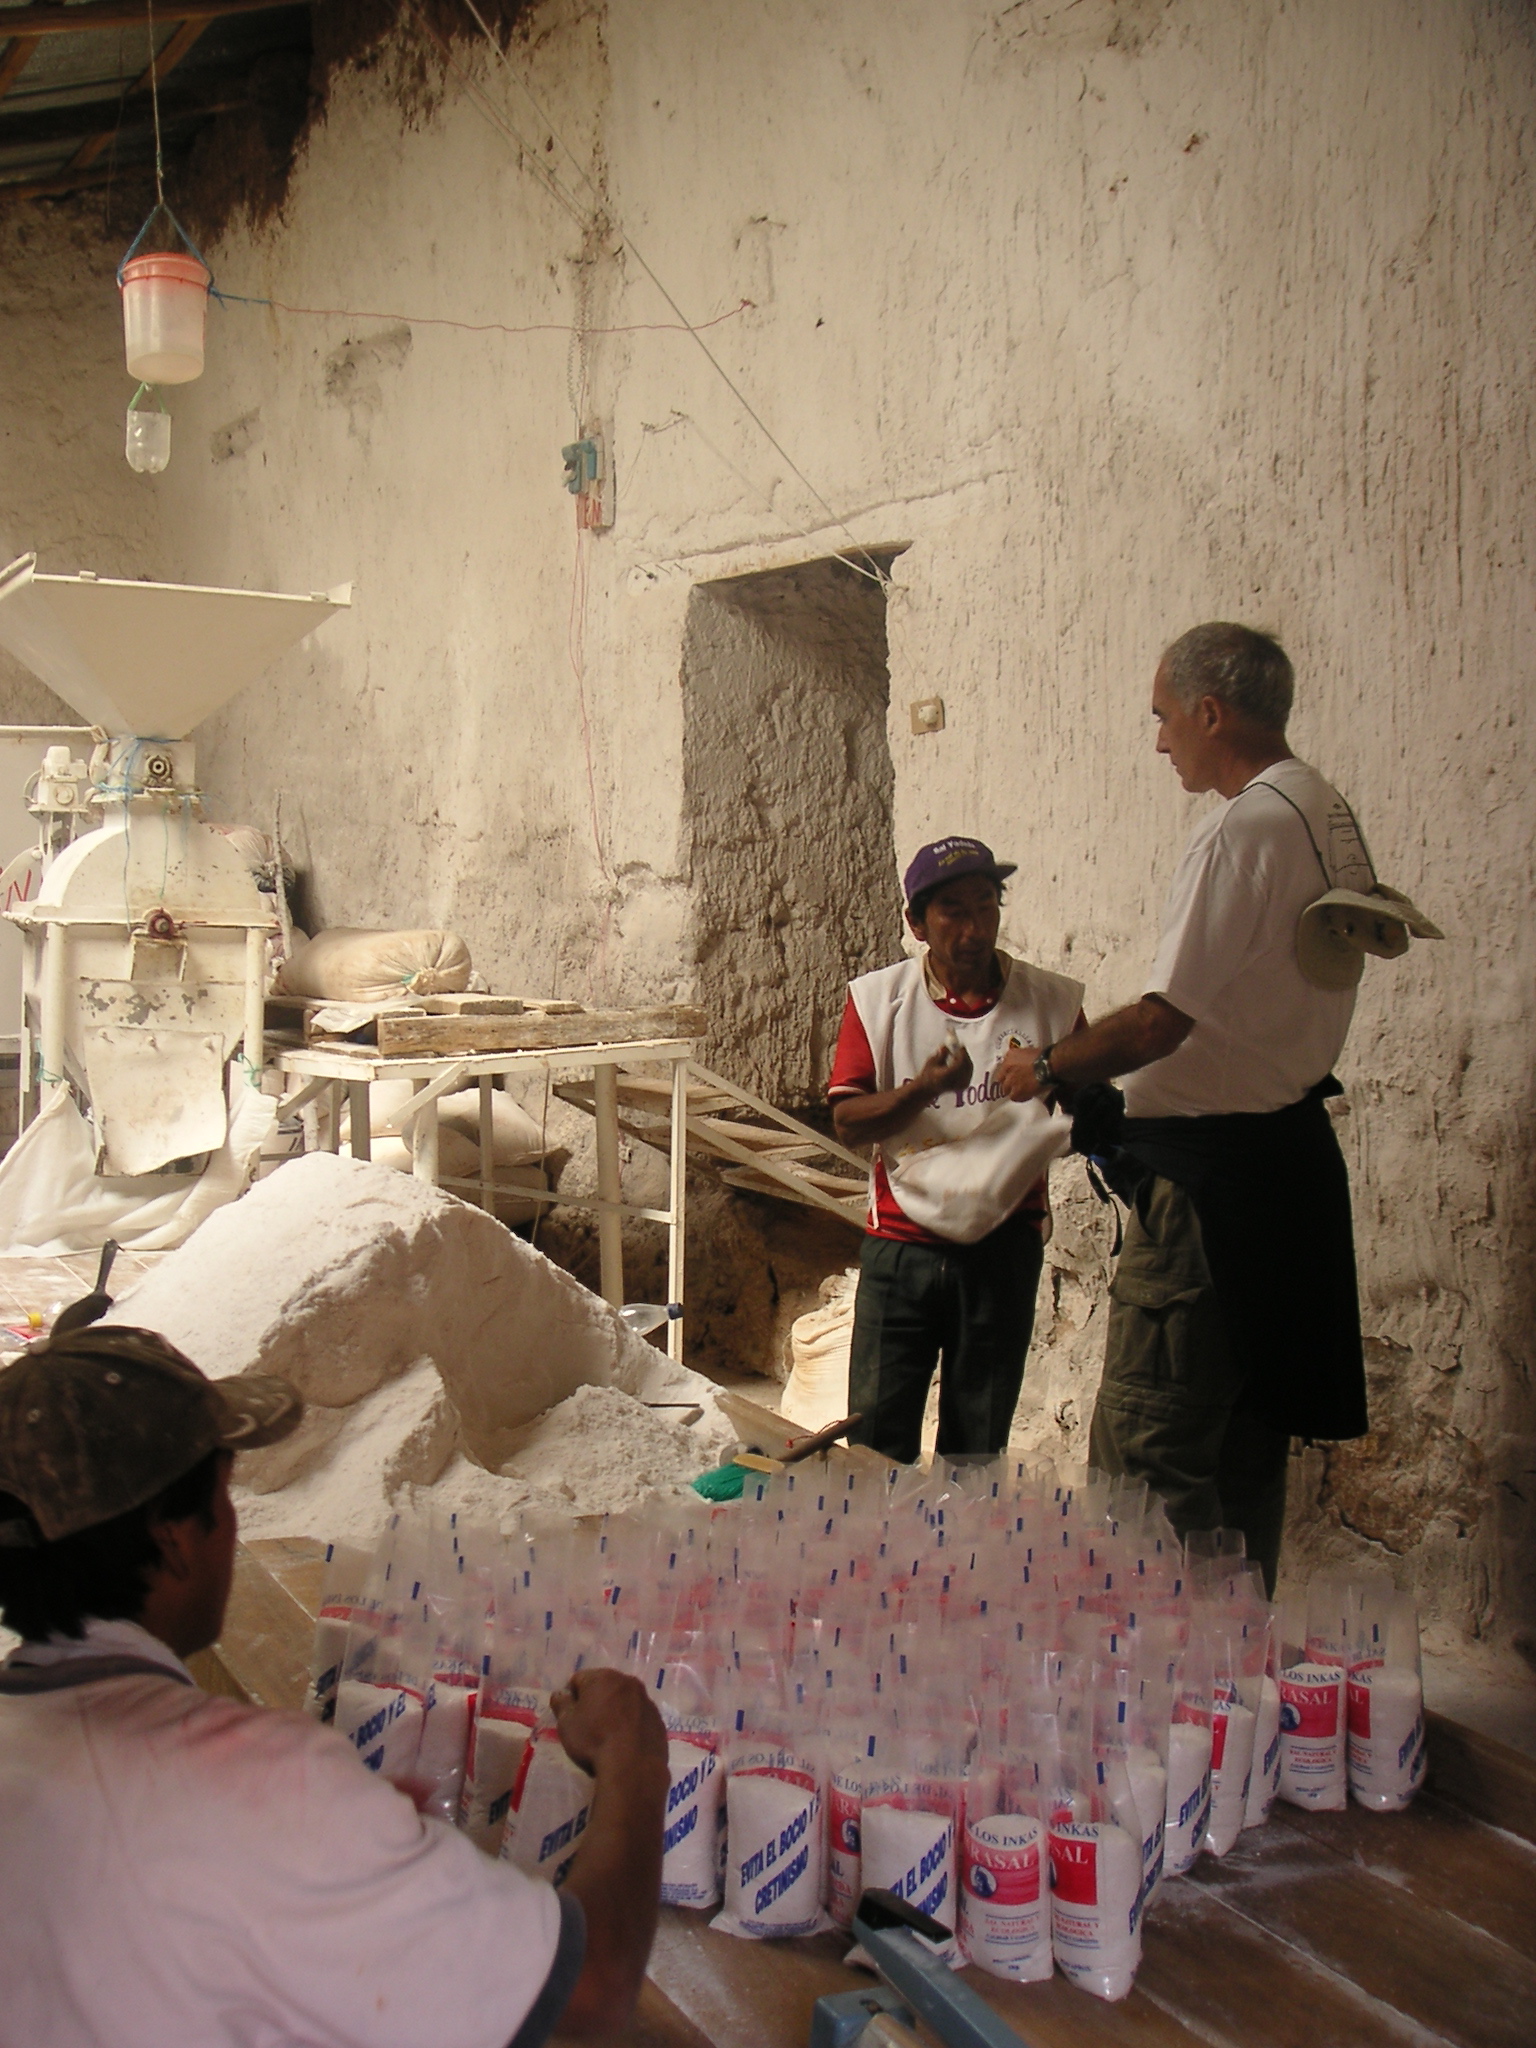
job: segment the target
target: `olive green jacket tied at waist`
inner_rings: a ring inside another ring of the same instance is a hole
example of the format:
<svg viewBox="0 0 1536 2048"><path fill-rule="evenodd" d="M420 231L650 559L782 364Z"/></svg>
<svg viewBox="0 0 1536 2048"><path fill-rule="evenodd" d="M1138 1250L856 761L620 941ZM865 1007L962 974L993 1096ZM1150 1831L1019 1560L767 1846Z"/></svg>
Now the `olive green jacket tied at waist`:
<svg viewBox="0 0 1536 2048"><path fill-rule="evenodd" d="M1120 1091L1104 1086L1082 1090L1075 1105L1073 1147L1099 1165L1116 1192L1129 1201L1143 1178L1157 1174L1181 1186L1194 1206L1218 1306L1235 1360L1247 1378L1248 1399L1265 1421L1294 1436L1333 1441L1365 1435L1368 1422L1348 1174L1325 1102L1344 1091L1331 1074L1295 1103L1270 1113L1128 1119Z"/></svg>

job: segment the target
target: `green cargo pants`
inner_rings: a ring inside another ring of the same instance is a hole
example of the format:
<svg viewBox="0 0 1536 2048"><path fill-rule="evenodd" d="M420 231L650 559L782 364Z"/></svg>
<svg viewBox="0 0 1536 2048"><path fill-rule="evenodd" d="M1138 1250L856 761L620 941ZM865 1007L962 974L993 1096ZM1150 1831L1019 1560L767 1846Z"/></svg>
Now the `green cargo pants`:
<svg viewBox="0 0 1536 2048"><path fill-rule="evenodd" d="M1249 1556L1261 1563L1272 1595L1283 1530L1289 1438L1261 1419L1245 1401L1244 1376L1231 1355L1203 1252L1199 1223L1189 1198L1173 1181L1152 1176L1137 1193L1111 1290L1105 1366L1090 1430L1089 1461L1108 1473L1146 1479L1151 1491L1162 1496L1177 1534L1221 1526L1243 1530Z"/></svg>

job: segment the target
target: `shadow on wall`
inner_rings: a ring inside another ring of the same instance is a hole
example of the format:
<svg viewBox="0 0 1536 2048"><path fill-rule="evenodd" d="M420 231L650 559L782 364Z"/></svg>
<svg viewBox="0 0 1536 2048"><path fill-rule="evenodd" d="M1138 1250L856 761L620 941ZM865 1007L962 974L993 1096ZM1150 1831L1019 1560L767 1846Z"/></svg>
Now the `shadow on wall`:
<svg viewBox="0 0 1536 2048"><path fill-rule="evenodd" d="M690 839L697 999L712 1019L704 1062L786 1108L823 1098L848 978L901 956L900 893L893 848L893 769L887 732L888 690L885 587L868 575L834 558L701 586L691 597L683 650L684 805ZM872 557L884 571L896 555L890 550Z"/></svg>

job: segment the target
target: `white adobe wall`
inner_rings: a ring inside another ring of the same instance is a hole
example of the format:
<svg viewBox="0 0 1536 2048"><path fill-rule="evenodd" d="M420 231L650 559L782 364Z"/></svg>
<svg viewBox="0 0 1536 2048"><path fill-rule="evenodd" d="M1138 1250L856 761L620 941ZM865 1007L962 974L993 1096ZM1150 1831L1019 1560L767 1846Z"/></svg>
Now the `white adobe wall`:
<svg viewBox="0 0 1536 2048"><path fill-rule="evenodd" d="M324 922L453 921L495 976L588 996L666 996L691 986L679 663L693 584L824 555L846 541L686 336L653 332L593 338L585 369L617 461L617 525L586 545L580 689L571 664L574 539L557 463L573 419L561 336L478 337L391 316L617 325L672 320L625 232L694 320L753 305L706 335L721 364L860 542L902 544L889 611L897 851L941 829L977 830L1022 864L1008 923L1022 949L1087 981L1091 1014L1137 992L1176 849L1199 811L1153 754L1145 701L1159 647L1196 619L1235 615L1278 630L1299 667L1296 743L1356 801L1384 873L1445 923L1451 942L1369 973L1344 1069L1379 1438L1306 1461L1296 1539L1312 1552L1386 1544L1447 1618L1479 1630L1530 1619L1531 1318L1532 814L1529 351L1532 203L1521 160L1536 67L1530 12L1511 0L1343 7L1321 0L1022 0L1022 4L680 0L553 0L514 62L607 195L608 223L585 237L463 94L405 135L375 73L340 87L274 234L217 252L229 289L381 316L329 322L247 309L216 315L208 375L176 403L178 458L162 483L161 574L307 588L355 576L358 605L199 736L217 805L264 819L277 788L301 827ZM1079 1443L1101 1346L1104 1226L1072 1198L1056 1245L1055 1320L1031 1375L1033 1433ZM482 62L475 71L544 162L575 178L526 105ZM936 692L948 707L942 736L911 738L907 702Z"/></svg>

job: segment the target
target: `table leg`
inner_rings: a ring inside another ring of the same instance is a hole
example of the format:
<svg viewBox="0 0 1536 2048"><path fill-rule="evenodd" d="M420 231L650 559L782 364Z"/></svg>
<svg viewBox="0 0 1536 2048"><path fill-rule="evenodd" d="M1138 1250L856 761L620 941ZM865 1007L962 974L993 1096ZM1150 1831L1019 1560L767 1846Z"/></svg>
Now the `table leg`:
<svg viewBox="0 0 1536 2048"><path fill-rule="evenodd" d="M371 1084L365 1080L346 1083L350 1126L350 1150L352 1158L366 1161L371 1160Z"/></svg>
<svg viewBox="0 0 1536 2048"><path fill-rule="evenodd" d="M335 1155L340 1149L340 1128L341 1106L345 1091L345 1083L333 1082L328 1085L322 1098L323 1105L321 1139L322 1149Z"/></svg>
<svg viewBox="0 0 1536 2048"><path fill-rule="evenodd" d="M618 1133L616 1070L612 1064L598 1064L593 1068L597 1161L598 1195L601 1202L616 1204L622 1199ZM624 1291L621 1218L616 1209L603 1208L598 1211L600 1262L600 1290L604 1299L616 1307L624 1305Z"/></svg>
<svg viewBox="0 0 1536 2048"><path fill-rule="evenodd" d="M683 1302L686 1235L686 1129L688 1109L687 1093L689 1067L687 1059L677 1059L672 1069L671 1133L669 1207L671 1218L668 1241L668 1302ZM684 1318L669 1322L667 1330L668 1357L680 1362L682 1358Z"/></svg>
<svg viewBox="0 0 1536 2048"><path fill-rule="evenodd" d="M412 1127L412 1142L414 1153L414 1173L417 1178L435 1186L438 1180L439 1162L439 1134L438 1105L435 1098L416 1118ZM418 1083L414 1092L421 1093L427 1083Z"/></svg>
<svg viewBox="0 0 1536 2048"><path fill-rule="evenodd" d="M488 1213L495 1214L495 1168L494 1155L493 1076L484 1075L479 1080L480 1205Z"/></svg>

